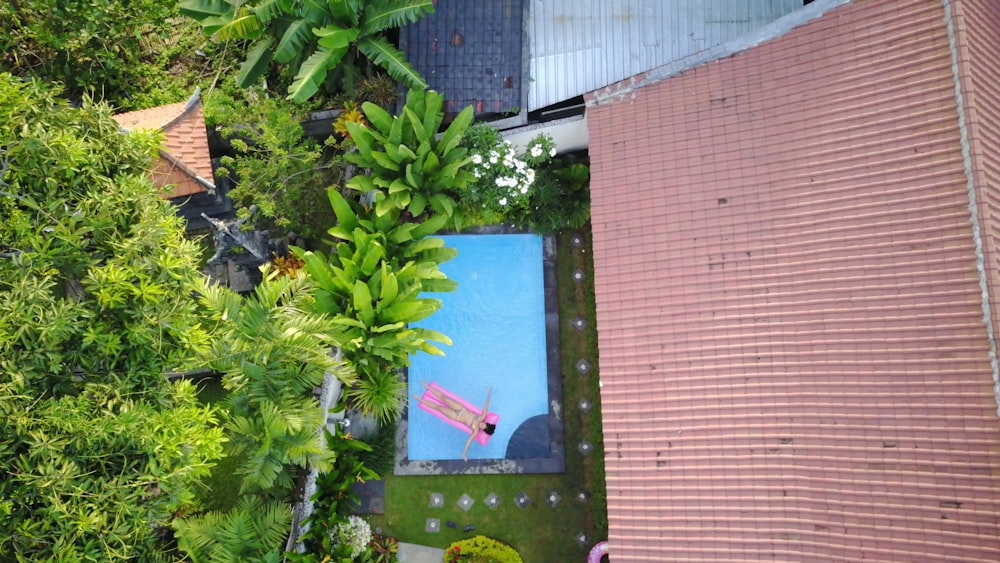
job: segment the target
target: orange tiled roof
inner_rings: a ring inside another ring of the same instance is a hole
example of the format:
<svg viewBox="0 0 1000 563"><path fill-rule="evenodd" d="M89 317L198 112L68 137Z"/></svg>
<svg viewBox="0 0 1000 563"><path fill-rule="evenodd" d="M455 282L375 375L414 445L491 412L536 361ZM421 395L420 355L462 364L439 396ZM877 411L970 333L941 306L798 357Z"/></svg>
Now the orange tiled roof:
<svg viewBox="0 0 1000 563"><path fill-rule="evenodd" d="M153 181L160 186L173 185L173 190L161 192L162 196L171 198L185 196L206 191L205 182L211 183L213 178L207 135L200 98L194 100L120 114L113 116L122 127L129 130L138 129L161 129L164 134L164 145L161 151L161 159L155 163L152 171Z"/></svg>
<svg viewBox="0 0 1000 563"><path fill-rule="evenodd" d="M996 362L1000 184L1000 4L990 0L868 2L850 2L757 46L656 81L645 75L588 97L593 235L611 559L616 561L1000 561L1000 429Z"/></svg>

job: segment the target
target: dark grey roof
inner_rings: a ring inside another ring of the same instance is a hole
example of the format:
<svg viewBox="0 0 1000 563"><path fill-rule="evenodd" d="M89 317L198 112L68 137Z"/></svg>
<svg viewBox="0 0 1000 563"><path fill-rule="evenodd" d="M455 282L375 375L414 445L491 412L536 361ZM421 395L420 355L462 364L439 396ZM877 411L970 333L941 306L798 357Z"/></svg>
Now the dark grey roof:
<svg viewBox="0 0 1000 563"><path fill-rule="evenodd" d="M523 43L523 25L527 0L484 0L473 2L465 0L437 0L434 13L401 28L400 42L405 55L413 66L427 80L429 87L445 94L446 112L453 115L468 105L474 106L477 117L517 112L525 105L523 92L526 53Z"/></svg>

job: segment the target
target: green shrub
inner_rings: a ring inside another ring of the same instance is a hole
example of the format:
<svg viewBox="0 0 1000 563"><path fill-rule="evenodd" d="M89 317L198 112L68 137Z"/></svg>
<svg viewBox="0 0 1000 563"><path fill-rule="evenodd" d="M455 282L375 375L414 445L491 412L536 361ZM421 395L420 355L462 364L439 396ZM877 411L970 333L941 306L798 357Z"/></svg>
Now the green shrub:
<svg viewBox="0 0 1000 563"><path fill-rule="evenodd" d="M358 453L358 459L367 467L381 475L387 475L392 474L395 463L395 445L397 425L394 421L380 425L375 435L364 439L371 447L371 451L363 451Z"/></svg>
<svg viewBox="0 0 1000 563"><path fill-rule="evenodd" d="M478 563L523 563L521 556L511 547L497 540L480 535L452 543L445 552L443 559L443 563L457 563L461 562Z"/></svg>
<svg viewBox="0 0 1000 563"><path fill-rule="evenodd" d="M473 176L466 169L471 162L466 150L460 143L474 117L471 106L464 108L438 138L437 133L443 121L444 96L436 92L410 89L401 116L392 116L376 104L366 103L361 106L371 126L355 123L345 124L358 150L344 156L346 160L370 171L370 175L355 175L346 186L365 194L372 192L375 215L381 217L393 211L405 211L413 217L420 217L429 210L439 215L452 216L456 205L455 199Z"/></svg>

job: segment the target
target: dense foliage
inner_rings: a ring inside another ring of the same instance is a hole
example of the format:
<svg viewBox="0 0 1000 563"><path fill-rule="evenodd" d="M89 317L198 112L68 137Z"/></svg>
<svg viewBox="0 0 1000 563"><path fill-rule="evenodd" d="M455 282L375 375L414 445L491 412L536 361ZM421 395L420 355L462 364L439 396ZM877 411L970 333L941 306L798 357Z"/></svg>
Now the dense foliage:
<svg viewBox="0 0 1000 563"><path fill-rule="evenodd" d="M473 163L472 172L475 178L461 191L459 212L463 215L462 224L486 224L507 223L543 234L553 233L566 228L577 228L589 221L589 167L572 157L556 157L556 147L551 138L544 134L532 139L520 153L499 131L484 122L472 126L464 137L462 143L468 150Z"/></svg>
<svg viewBox="0 0 1000 563"><path fill-rule="evenodd" d="M0 4L0 68L23 78L31 77L64 84L66 95L77 100L87 95L127 109L136 109L184 99L202 75L221 65L223 55L204 45L204 38L189 32L177 17L176 0L103 0L99 2L76 0L19 0ZM199 31L192 24L190 31Z"/></svg>
<svg viewBox="0 0 1000 563"><path fill-rule="evenodd" d="M331 356L335 327L329 319L304 311L311 299L305 277L301 276L269 276L246 300L228 289L216 286L203 288L201 302L216 325L209 365L216 371L223 373L223 385L229 392L223 413L227 438L227 454L240 460L234 476L242 479L242 491L265 493L274 489L287 492L293 488L294 467L329 468L332 458L317 431L327 420L312 392L322 384L325 372L333 373L350 383L350 372Z"/></svg>
<svg viewBox="0 0 1000 563"><path fill-rule="evenodd" d="M156 559L162 534L175 513L194 502L199 481L222 454L222 432L214 426L214 411L197 403L190 384L168 382L164 374L189 364L207 339L190 294L198 285L194 245L183 237L183 225L146 176L156 139L120 133L106 105L73 109L39 85L0 75L0 214L6 219L0 223L0 464L7 474L0 482L0 500L5 515L0 521L0 558L22 561Z"/></svg>
<svg viewBox="0 0 1000 563"><path fill-rule="evenodd" d="M325 187L340 180L339 157L324 153L322 145L313 138L306 137L300 122L304 115L290 102L272 97L261 89L253 88L237 96L221 91L210 92L206 97L206 117L230 143L234 152L221 158L221 166L215 174L234 178L236 185L229 193L241 217L249 215L249 208L255 205L260 215L258 226L273 229L273 236L293 232L312 242L318 241L323 233L317 226L332 223L333 217L326 202Z"/></svg>
<svg viewBox="0 0 1000 563"><path fill-rule="evenodd" d="M221 41L232 40L253 40L237 79L241 87L253 86L275 63L294 69L295 77L288 89L288 97L299 103L305 102L333 80L332 72L347 58L350 63L357 51L372 62L384 68L392 77L413 87L426 88L426 83L384 35L385 31L417 20L434 9L432 0L331 0L327 2L259 0L246 2L238 0L186 0L180 3L181 13L198 21L207 33Z"/></svg>
<svg viewBox="0 0 1000 563"><path fill-rule="evenodd" d="M359 383L347 392L356 407L385 421L395 420L401 411L406 389L396 370L409 364L409 356L420 351L432 354L442 354L431 342L451 343L447 336L431 330L410 325L435 312L442 305L439 300L420 296L422 292L453 291L457 285L445 276L438 266L456 255L456 250L442 246L444 240L428 236L441 229L448 217L438 216L422 223L400 222L399 210L393 209L380 216L351 203L336 190L327 191L339 223L327 231L339 242L330 254L295 248L295 252L305 261L305 270L317 285L315 310L332 318L339 331L339 338L345 358L357 369Z"/></svg>
<svg viewBox="0 0 1000 563"><path fill-rule="evenodd" d="M334 427L336 435L325 429L326 441L333 455L334 461L330 470L317 476L317 491L313 496L314 510L305 524L309 530L299 539L306 551L301 554L289 554L289 560L301 563L334 561L338 562L367 561L374 559L388 546L381 538L373 537L367 523L356 517L351 518L349 514L352 508L358 505L359 499L351 488L352 484L380 478L377 473L366 467L361 458L366 453L371 452L372 447L362 441L343 434L341 429ZM366 535L363 542L357 541L359 535ZM367 545L371 540L372 546Z"/></svg>

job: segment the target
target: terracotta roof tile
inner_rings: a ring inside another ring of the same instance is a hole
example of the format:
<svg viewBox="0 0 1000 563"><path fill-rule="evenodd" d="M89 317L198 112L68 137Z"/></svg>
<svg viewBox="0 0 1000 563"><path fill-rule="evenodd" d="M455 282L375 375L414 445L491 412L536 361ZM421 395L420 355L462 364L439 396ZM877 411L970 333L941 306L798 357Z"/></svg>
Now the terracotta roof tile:
<svg viewBox="0 0 1000 563"><path fill-rule="evenodd" d="M189 110L188 103L184 102L121 114L114 116L121 126L128 130L143 129L162 130L164 135L162 151L169 153L155 163L152 172L153 181L160 186L173 185L172 190L161 192L164 197L179 197L206 191L206 187L196 177L200 177L210 182L214 180L201 102L197 100Z"/></svg>
<svg viewBox="0 0 1000 563"><path fill-rule="evenodd" d="M693 68L589 107L592 214L611 554L612 561L1000 561L1000 438L988 326L984 325L976 242L972 230L950 48L942 3L905 0L850 3L756 48ZM985 0L952 3L967 34L972 114L973 155L992 154L972 168L986 182L978 186L989 267L990 301L996 300L996 217L1000 202L1000 129L996 4Z"/></svg>

